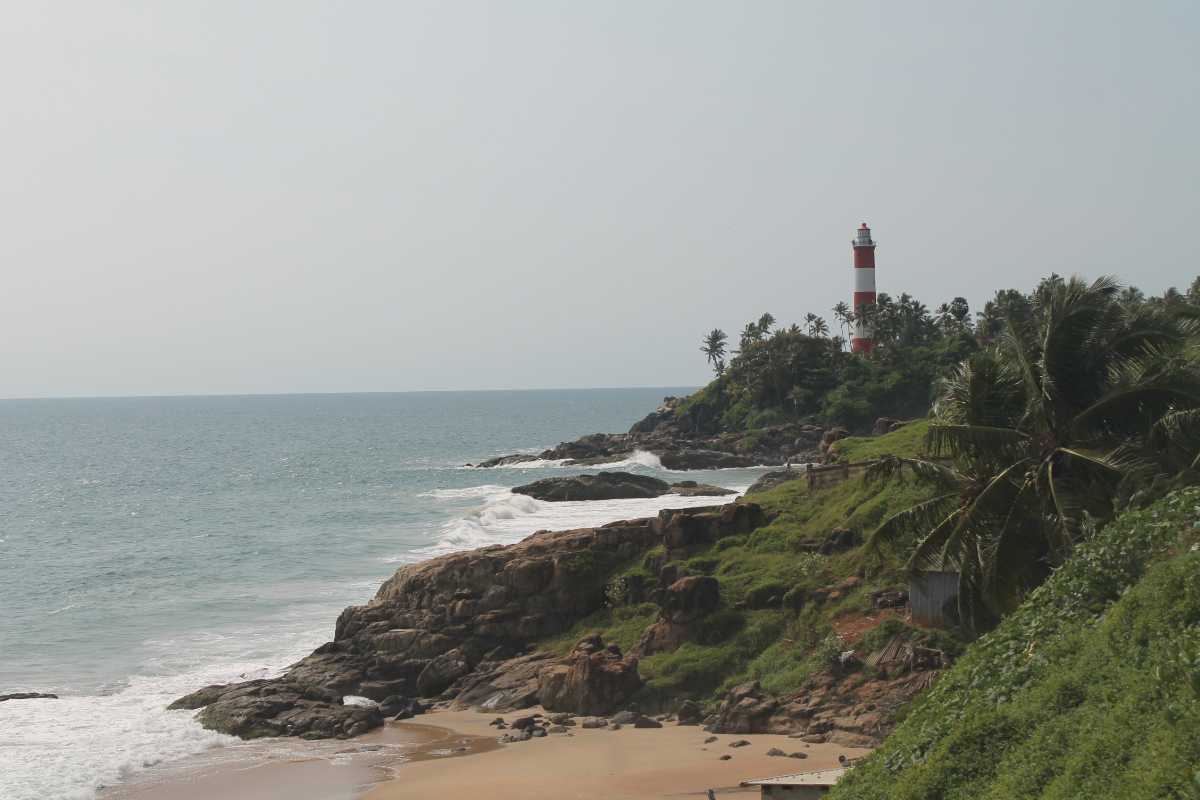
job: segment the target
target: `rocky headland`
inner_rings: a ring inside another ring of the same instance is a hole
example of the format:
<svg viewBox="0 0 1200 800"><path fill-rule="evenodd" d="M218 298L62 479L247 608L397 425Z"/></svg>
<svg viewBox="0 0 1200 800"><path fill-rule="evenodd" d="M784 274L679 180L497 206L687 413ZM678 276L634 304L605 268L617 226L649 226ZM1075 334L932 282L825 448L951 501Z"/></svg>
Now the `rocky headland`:
<svg viewBox="0 0 1200 800"><path fill-rule="evenodd" d="M680 406L680 398L667 397L659 408L635 424L625 433L596 433L563 443L537 454L513 454L496 457L469 466L490 468L546 461L560 461L566 466L591 466L628 460L638 452L650 453L657 457L666 470L690 470L776 466L788 463L820 463L825 460L831 442L847 434L840 428L827 429L811 424L792 423L739 431L710 434L697 429L689 419L676 413Z"/></svg>
<svg viewBox="0 0 1200 800"><path fill-rule="evenodd" d="M721 702L704 709L695 702L648 692L639 670L639 659L678 648L700 633L723 602L718 582L709 576L681 574L673 558L732 537L743 536L768 523L770 517L758 504L741 501L721 506L660 511L657 516L568 531L535 533L516 545L488 547L444 556L399 569L366 605L347 608L338 618L333 638L277 678L205 687L174 702L172 709L199 709L198 720L208 728L243 737L350 738L380 725L386 716L409 717L432 706L506 712L539 705L551 712L602 717L635 707L653 711L678 710L682 721L702 723L711 731L784 733L856 745L875 743L889 729L892 712L930 681L942 662L913 654L898 644L889 657L861 654L876 661L870 679L850 668L854 654L847 655L842 667L821 672L799 695L771 698L756 683L736 688ZM649 565L653 577L634 588L640 600L656 604L660 612L628 653L595 635L583 636L566 655L539 648L538 643L567 631L607 603L610 582L620 569L639 562ZM809 602L821 603L828 593L815 593Z"/></svg>

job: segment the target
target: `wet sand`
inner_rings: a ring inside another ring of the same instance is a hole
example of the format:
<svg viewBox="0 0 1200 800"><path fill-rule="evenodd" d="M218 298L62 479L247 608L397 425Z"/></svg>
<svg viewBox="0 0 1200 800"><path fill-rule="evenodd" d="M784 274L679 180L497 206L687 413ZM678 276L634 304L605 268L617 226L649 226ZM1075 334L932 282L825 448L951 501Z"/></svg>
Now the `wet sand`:
<svg viewBox="0 0 1200 800"><path fill-rule="evenodd" d="M499 748L494 736L468 736L444 727L417 722L390 725L350 741L259 740L209 752L140 776L136 781L100 792L101 800L249 800L355 800L378 783L394 778L398 771L413 763L446 760Z"/></svg>

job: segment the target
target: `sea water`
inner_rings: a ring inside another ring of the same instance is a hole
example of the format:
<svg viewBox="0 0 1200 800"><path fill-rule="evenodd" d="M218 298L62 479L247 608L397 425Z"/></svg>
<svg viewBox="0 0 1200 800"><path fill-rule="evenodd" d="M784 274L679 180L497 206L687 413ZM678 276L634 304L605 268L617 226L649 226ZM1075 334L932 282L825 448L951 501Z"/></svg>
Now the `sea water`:
<svg viewBox="0 0 1200 800"><path fill-rule="evenodd" d="M170 700L209 683L275 675L332 636L335 617L344 606L365 602L398 566L444 553L490 544L516 542L538 529L563 529L652 514L661 507L712 504L723 497L547 503L510 492L512 486L571 470L554 461L485 471L462 465L509 452L534 452L590 432L624 430L677 389L34 400L0 401L0 694L18 691L56 692L60 699L0 702L0 799L88 798L145 770L235 740L201 729L190 712L166 712ZM757 473L750 470L666 474L652 454L641 453L611 466L676 480L686 477L744 490Z"/></svg>

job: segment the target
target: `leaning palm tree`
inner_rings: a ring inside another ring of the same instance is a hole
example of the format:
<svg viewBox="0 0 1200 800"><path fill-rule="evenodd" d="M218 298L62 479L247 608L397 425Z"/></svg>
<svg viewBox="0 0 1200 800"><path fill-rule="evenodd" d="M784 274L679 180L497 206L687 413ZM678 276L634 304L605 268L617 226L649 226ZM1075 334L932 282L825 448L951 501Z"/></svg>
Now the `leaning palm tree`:
<svg viewBox="0 0 1200 800"><path fill-rule="evenodd" d="M1090 284L1074 278L1044 282L1034 295L1030 321L1009 320L997 343L963 363L941 386L926 444L930 459L889 459L873 470L876 477L906 469L935 487L932 499L887 518L871 537L872 544L911 545L907 566L914 573L933 568L959 572L959 615L968 626L983 625L1009 610L1067 556L1092 519L1111 517L1121 481L1155 470L1144 445L1164 418L1200 407L1200 378L1192 360L1179 355L1191 332L1186 321L1147 309L1132 309L1118 302L1118 285L1107 277Z"/></svg>
<svg viewBox="0 0 1200 800"><path fill-rule="evenodd" d="M720 329L714 329L704 337L700 350L706 355L707 360L713 367L718 376L724 372L727 336L725 332Z"/></svg>

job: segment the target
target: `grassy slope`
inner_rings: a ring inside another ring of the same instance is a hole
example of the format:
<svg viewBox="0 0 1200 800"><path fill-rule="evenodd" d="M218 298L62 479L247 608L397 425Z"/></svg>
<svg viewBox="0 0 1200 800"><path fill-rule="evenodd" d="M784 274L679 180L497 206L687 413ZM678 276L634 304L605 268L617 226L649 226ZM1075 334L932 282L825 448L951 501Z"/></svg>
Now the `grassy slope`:
<svg viewBox="0 0 1200 800"><path fill-rule="evenodd" d="M923 441L929 427L929 420L924 419L914 421L891 433L878 437L848 437L834 443L832 448L839 461L855 463L875 459L885 455L899 455L914 456L923 451Z"/></svg>
<svg viewBox="0 0 1200 800"><path fill-rule="evenodd" d="M838 615L869 610L872 590L903 584L896 566L855 550L828 557L805 551L804 546L822 542L831 529L842 526L866 534L887 514L925 498L926 489L906 481L871 485L858 477L829 488L809 490L804 480L790 482L750 498L776 516L771 523L745 536L727 538L689 553L680 563L686 573L714 575L721 584L722 609L710 616L696 638L675 651L646 658L639 667L651 690L662 696L688 696L703 699L722 689L751 678L759 679L770 692L785 693L798 689L808 675L825 664L837 647L829 622ZM539 645L563 653L584 634L596 631L627 650L658 615L654 604L624 605L617 602L562 634ZM859 571L866 573L864 585L838 602L798 612L792 609L797 593L831 585ZM876 452L916 453L910 426L885 436L867 440ZM624 570L623 575L638 573L651 577L643 562Z"/></svg>
<svg viewBox="0 0 1200 800"><path fill-rule="evenodd" d="M1122 799L1200 797L1200 521L1200 488L1178 491L1144 510L1127 512L1078 550L1069 562L994 631L977 641L938 684L915 703L907 719L868 761L853 771L831 795L831 800L898 800L1046 798Z"/></svg>

